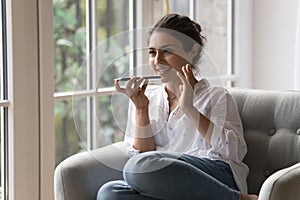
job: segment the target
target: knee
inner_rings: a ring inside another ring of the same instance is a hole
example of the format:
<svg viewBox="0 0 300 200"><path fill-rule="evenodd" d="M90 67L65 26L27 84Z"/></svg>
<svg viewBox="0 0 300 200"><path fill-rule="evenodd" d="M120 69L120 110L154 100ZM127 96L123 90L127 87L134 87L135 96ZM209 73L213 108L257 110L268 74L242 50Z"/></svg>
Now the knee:
<svg viewBox="0 0 300 200"><path fill-rule="evenodd" d="M134 156L128 160L128 161L125 165L123 170L124 174L138 174L152 172L162 169L169 165L174 161L169 155L165 155L165 153L161 152L154 151L152 152L148 152L144 153Z"/></svg>
<svg viewBox="0 0 300 200"><path fill-rule="evenodd" d="M122 199L122 197L118 192L118 191L122 184L123 186L123 181L112 181L103 185L99 190L97 196L97 200L118 200Z"/></svg>
<svg viewBox="0 0 300 200"><path fill-rule="evenodd" d="M135 156L130 159L126 164L123 171L123 177L128 184L134 189L143 194L145 188L154 187L150 184L161 182L162 175L168 173L169 167L173 163L175 159L170 155L165 154L162 152L147 152Z"/></svg>

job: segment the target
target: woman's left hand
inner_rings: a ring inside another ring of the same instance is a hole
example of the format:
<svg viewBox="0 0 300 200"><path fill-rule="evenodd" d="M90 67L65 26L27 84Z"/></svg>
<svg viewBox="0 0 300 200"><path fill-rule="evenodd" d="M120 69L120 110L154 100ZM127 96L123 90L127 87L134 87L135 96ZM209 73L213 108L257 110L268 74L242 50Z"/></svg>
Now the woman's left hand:
<svg viewBox="0 0 300 200"><path fill-rule="evenodd" d="M182 67L182 70L183 74L179 72L177 72L178 77L181 79L182 83L183 84L179 86L180 94L179 98L178 99L179 105L183 110L190 109L192 106L193 108L193 96L194 90L193 90L196 83L198 82L193 73L190 64L186 64L186 65Z"/></svg>

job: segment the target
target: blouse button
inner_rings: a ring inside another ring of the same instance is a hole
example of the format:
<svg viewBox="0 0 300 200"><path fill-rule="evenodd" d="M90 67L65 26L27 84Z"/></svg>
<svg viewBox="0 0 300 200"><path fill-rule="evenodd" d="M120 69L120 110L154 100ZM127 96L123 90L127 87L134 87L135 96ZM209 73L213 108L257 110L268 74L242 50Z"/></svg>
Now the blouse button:
<svg viewBox="0 0 300 200"><path fill-rule="evenodd" d="M300 128L298 128L296 132L297 135L300 135Z"/></svg>

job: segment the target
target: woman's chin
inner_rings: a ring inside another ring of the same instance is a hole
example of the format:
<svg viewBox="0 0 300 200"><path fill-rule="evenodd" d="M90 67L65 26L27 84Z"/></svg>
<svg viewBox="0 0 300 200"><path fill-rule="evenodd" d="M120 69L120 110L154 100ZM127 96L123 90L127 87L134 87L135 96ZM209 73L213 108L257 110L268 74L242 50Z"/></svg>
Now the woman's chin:
<svg viewBox="0 0 300 200"><path fill-rule="evenodd" d="M162 83L166 83L170 81L168 76L165 76L160 74L161 80Z"/></svg>
<svg viewBox="0 0 300 200"><path fill-rule="evenodd" d="M161 77L161 83L172 83L176 82L176 78L175 80L170 77Z"/></svg>
<svg viewBox="0 0 300 200"><path fill-rule="evenodd" d="M161 83L165 83L164 84L169 82L169 81L162 79L161 78Z"/></svg>

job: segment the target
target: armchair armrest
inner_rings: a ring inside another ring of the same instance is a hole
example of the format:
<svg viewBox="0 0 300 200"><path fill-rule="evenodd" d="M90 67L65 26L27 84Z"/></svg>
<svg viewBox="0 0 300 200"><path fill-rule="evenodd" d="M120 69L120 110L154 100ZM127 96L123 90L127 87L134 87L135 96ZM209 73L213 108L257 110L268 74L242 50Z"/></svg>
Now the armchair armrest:
<svg viewBox="0 0 300 200"><path fill-rule="evenodd" d="M54 180L55 198L57 200L95 200L97 195L98 189L105 183L112 180L122 179L122 171L123 167L129 158L126 149L126 144L123 142L119 142L105 147L90 151L74 155L68 158L63 161L56 167L55 172Z"/></svg>
<svg viewBox="0 0 300 200"><path fill-rule="evenodd" d="M298 163L292 166L281 170L271 175L263 184L259 194L259 200L293 200L298 197L300 196L300 163Z"/></svg>

